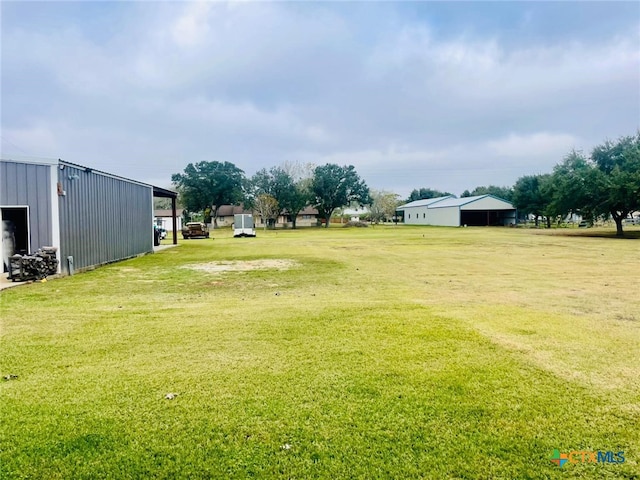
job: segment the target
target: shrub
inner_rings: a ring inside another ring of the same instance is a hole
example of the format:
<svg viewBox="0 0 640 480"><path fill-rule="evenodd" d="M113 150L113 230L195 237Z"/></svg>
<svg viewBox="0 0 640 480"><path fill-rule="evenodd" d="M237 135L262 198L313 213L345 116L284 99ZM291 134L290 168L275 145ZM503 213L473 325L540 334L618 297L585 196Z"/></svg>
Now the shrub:
<svg viewBox="0 0 640 480"><path fill-rule="evenodd" d="M368 227L368 224L364 222L360 221L350 221L343 225L343 227Z"/></svg>

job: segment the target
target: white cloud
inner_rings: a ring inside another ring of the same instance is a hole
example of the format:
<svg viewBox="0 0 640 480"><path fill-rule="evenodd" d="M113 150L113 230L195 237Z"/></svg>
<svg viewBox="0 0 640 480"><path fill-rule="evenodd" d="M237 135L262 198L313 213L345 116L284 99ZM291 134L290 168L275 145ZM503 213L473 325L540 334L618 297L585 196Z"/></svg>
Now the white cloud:
<svg viewBox="0 0 640 480"><path fill-rule="evenodd" d="M13 143L30 153L62 157L144 180L146 175L169 177L193 160L228 160L249 172L290 160L353 164L372 186L383 189L429 186L458 192L485 183L512 184L519 175L550 168L573 147L586 149L605 138L631 133L637 128L640 115L638 24L631 21L626 29L593 42L587 29L569 40L508 42L500 32L447 31L427 18L405 17L396 4L180 3L119 4L127 21L100 36L62 16L56 29L3 24L2 37L3 96L2 127ZM526 29L536 28L536 14L525 14ZM394 12L387 17L362 14Z"/></svg>
<svg viewBox="0 0 640 480"><path fill-rule="evenodd" d="M211 11L212 3L200 1L187 4L186 10L175 22L171 29L172 37L176 44L182 47L187 47L196 45L204 40L210 30L208 22L208 18Z"/></svg>
<svg viewBox="0 0 640 480"><path fill-rule="evenodd" d="M488 152L498 157L511 158L526 158L533 154L545 157L560 158L571 149L583 144L581 140L573 135L560 133L556 134L545 132L540 132L526 135L513 134L496 140L491 140L487 142Z"/></svg>

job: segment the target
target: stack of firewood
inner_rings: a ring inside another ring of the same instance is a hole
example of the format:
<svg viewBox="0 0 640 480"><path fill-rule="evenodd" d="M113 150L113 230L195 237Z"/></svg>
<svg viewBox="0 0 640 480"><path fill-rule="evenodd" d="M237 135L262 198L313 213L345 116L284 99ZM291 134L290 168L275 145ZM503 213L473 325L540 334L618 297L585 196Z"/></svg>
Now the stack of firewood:
<svg viewBox="0 0 640 480"><path fill-rule="evenodd" d="M57 248L53 247L43 247L35 253L35 256L42 258L45 268L46 275L54 275L57 271L59 260L58 262L57 255Z"/></svg>
<svg viewBox="0 0 640 480"><path fill-rule="evenodd" d="M57 249L54 247L44 247L31 255L21 255L17 254L10 257L10 267L9 278L13 281L39 280L45 278L49 275L53 275L57 272L58 262L56 255Z"/></svg>

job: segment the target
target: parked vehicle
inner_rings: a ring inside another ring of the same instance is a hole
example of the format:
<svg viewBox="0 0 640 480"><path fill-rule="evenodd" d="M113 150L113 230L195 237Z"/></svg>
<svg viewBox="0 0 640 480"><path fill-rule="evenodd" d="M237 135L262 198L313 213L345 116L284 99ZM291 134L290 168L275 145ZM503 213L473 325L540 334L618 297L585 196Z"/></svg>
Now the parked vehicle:
<svg viewBox="0 0 640 480"><path fill-rule="evenodd" d="M234 214L234 237L254 237L256 236L253 217L251 214Z"/></svg>
<svg viewBox="0 0 640 480"><path fill-rule="evenodd" d="M206 224L199 222L188 222L182 229L182 233L183 239L198 238L198 237L209 238L209 230Z"/></svg>

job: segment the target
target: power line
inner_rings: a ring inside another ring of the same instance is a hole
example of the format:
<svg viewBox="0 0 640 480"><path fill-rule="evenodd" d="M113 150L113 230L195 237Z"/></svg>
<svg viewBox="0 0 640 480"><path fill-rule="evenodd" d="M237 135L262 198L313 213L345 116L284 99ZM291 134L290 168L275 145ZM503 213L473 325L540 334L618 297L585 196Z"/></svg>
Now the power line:
<svg viewBox="0 0 640 480"><path fill-rule="evenodd" d="M1 134L0 133L0 138L3 142L7 142L8 143L19 150L23 153L27 155L31 155L29 153L22 148L17 145L13 142L11 141Z"/></svg>

